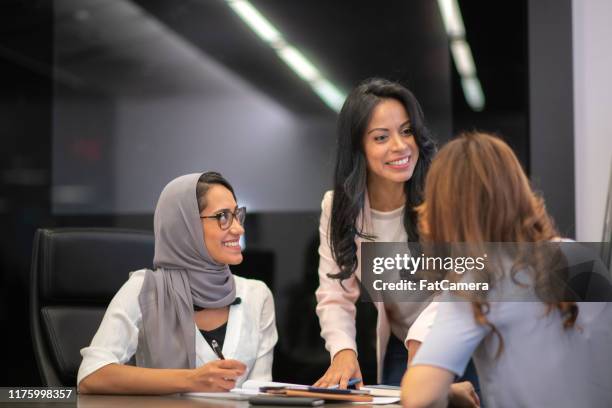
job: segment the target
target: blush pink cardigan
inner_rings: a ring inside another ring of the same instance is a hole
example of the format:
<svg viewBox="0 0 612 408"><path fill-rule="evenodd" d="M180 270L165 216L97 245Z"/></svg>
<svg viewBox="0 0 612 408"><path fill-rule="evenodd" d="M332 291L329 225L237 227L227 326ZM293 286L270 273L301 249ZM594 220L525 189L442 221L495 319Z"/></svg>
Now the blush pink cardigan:
<svg viewBox="0 0 612 408"><path fill-rule="evenodd" d="M326 275L338 273L339 268L332 256L328 235L333 196L333 191L327 191L324 196L321 204L322 210L319 229L320 237L319 255L320 259L318 272L320 284L316 292L317 305L316 310L321 328L321 334L332 359L336 353L344 349L351 349L357 352L355 319L356 313L355 303L360 295L359 283L360 275L360 246L362 239L356 235L358 265L354 275L342 282L344 289L339 285L339 280L330 278ZM384 356L391 331L388 317L383 302L374 302L378 313L376 332L377 377L380 384L382 375ZM430 329L437 311L437 303L432 302L422 311L416 320L400 322L409 328L405 343L409 340L416 340L422 342ZM364 224L366 231L371 224L369 205L366 192L365 215ZM357 219L357 225L361 225L361 219Z"/></svg>

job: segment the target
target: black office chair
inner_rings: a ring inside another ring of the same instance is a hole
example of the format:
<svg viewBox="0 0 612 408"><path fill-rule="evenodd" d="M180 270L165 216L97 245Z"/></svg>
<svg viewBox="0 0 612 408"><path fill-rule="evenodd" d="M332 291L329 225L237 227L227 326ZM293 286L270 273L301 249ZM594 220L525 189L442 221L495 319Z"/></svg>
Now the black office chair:
<svg viewBox="0 0 612 408"><path fill-rule="evenodd" d="M47 386L74 386L79 365L81 361L80 349L89 345L100 323L106 308L115 293L129 277L129 272L143 268L150 268L153 260L154 246L153 234L149 232L117 229L92 229L60 228L56 229L39 229L35 234L32 259L30 291L30 321L35 355L43 384Z"/></svg>

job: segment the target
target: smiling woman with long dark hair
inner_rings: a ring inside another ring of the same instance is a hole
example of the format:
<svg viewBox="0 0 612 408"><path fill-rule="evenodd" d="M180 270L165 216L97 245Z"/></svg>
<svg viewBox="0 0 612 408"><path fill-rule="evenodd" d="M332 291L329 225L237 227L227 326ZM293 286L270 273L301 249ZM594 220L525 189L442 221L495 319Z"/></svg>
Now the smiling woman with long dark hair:
<svg viewBox="0 0 612 408"><path fill-rule="evenodd" d="M356 227L355 222L364 209L368 198L371 209L404 207L402 222L409 241L418 242L415 207L421 203L425 177L436 148L430 133L424 123L424 117L419 103L410 91L399 84L381 79L374 79L365 82L355 89L347 99L340 115L338 126L338 139L330 229L331 246L340 271L331 277L345 279L352 276L357 267L355 235L365 238L375 238L368 235L363 224ZM387 128L387 123L392 123L391 129ZM376 114L376 121L369 120Z"/></svg>
<svg viewBox="0 0 612 408"><path fill-rule="evenodd" d="M320 225L319 271L320 285L316 292L317 310L326 347L331 354L332 362L324 376L315 383L319 386L329 386L335 384L345 387L349 378L361 378L355 339L355 303L360 294L359 279L360 244L364 240L394 242L419 241L414 208L421 203L425 177L435 151L435 144L425 124L421 107L412 93L400 84L383 79L374 78L364 81L351 92L344 104L339 116L337 152L333 192L327 192L323 198ZM413 354L427 331L434 311L427 309L424 303L387 304L377 303L378 316L377 333L377 354L379 381L388 384L399 384L407 362L406 346Z"/></svg>

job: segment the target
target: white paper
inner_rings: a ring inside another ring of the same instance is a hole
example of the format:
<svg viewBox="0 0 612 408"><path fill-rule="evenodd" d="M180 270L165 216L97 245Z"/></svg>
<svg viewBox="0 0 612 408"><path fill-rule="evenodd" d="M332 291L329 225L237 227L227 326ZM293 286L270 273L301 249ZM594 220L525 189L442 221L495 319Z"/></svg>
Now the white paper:
<svg viewBox="0 0 612 408"><path fill-rule="evenodd" d="M367 386L365 386L360 389L370 391L370 395L374 396L387 397L396 397L396 398L400 397L401 394L401 390L398 386L397 389L389 388L379 388Z"/></svg>
<svg viewBox="0 0 612 408"><path fill-rule="evenodd" d="M384 405L398 403L400 400L400 398L392 397L373 397L373 401L371 402L352 402L352 404L361 405Z"/></svg>
<svg viewBox="0 0 612 408"><path fill-rule="evenodd" d="M279 382L271 382L252 380L248 380L243 383L241 388L235 388L227 392L219 392L215 393L211 392L195 392L185 393L182 395L189 397L235 400L248 400L249 396L264 394L259 391L260 387L267 387L294 386L299 387L299 385Z"/></svg>
<svg viewBox="0 0 612 408"><path fill-rule="evenodd" d="M299 384L295 384L279 382L266 381L250 380L246 380L242 385L241 389L245 389L258 390L262 387L290 387L288 386L294 387L298 387L306 389L308 388L308 386Z"/></svg>
<svg viewBox="0 0 612 408"><path fill-rule="evenodd" d="M271 382L252 380L248 380L242 384L242 388L235 388L227 392L214 393L198 392L185 393L184 396L206 398L236 400L248 400L249 396L264 394L259 391L260 387L277 387L286 386L307 388L308 386L297 384L275 382ZM352 402L352 404L361 405L380 405L393 404L399 402L401 398L391 397L374 397L372 402Z"/></svg>
<svg viewBox="0 0 612 408"><path fill-rule="evenodd" d="M207 398L214 399L237 400L248 400L249 396L254 394L246 394L238 393L231 391L233 392L195 392L185 393L182 395L188 397Z"/></svg>

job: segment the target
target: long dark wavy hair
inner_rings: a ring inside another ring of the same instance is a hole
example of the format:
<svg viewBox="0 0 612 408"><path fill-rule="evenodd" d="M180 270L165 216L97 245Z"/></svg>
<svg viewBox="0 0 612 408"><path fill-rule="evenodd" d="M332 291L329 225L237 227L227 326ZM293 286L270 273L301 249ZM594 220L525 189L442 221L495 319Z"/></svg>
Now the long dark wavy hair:
<svg viewBox="0 0 612 408"><path fill-rule="evenodd" d="M357 266L355 235L372 240L376 238L365 233L362 225L356 226L357 217L364 208L366 190L367 170L364 148L364 135L375 107L384 99L395 99L403 105L409 117L416 143L419 149L419 157L412 176L404 185L406 200L403 223L410 243L419 240L417 225L417 215L414 208L421 204L426 174L436 150L436 146L429 131L425 126L423 112L417 100L410 91L398 83L379 78L373 78L364 81L352 90L343 105L338 120L338 132L333 201L329 234L329 241L334 259L340 269L340 273L327 275L340 280L349 278L355 271Z"/></svg>

